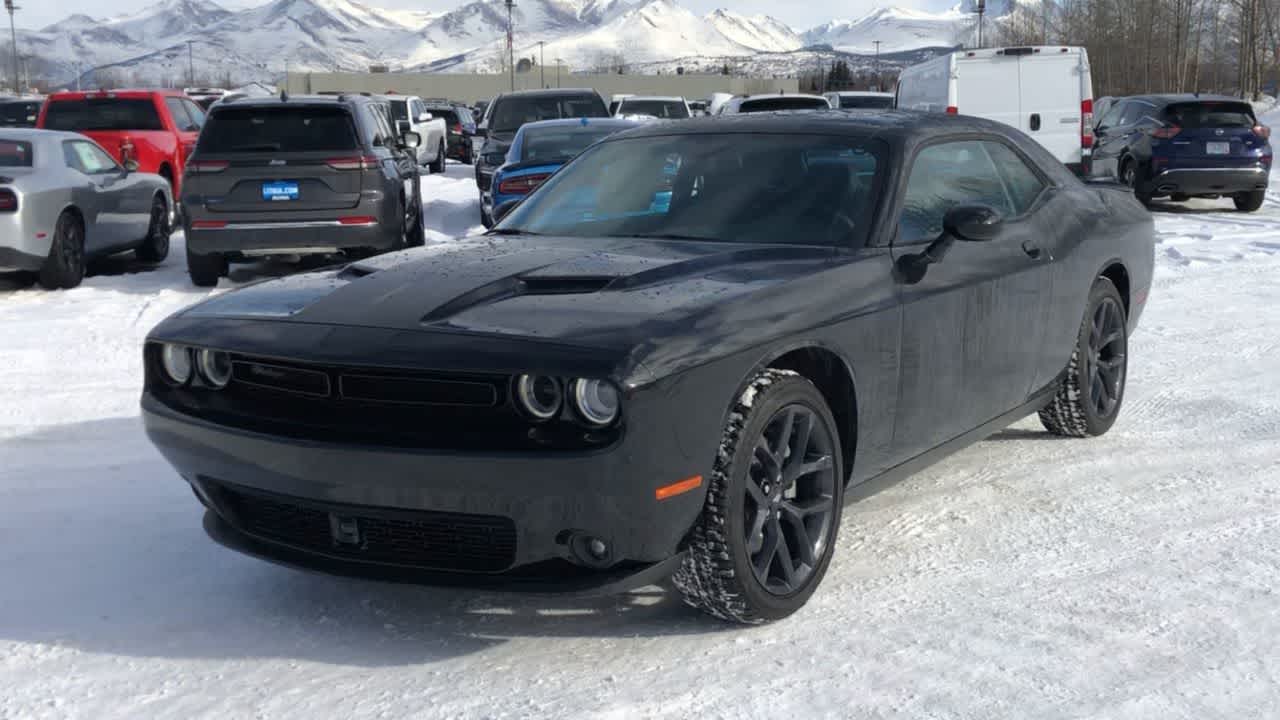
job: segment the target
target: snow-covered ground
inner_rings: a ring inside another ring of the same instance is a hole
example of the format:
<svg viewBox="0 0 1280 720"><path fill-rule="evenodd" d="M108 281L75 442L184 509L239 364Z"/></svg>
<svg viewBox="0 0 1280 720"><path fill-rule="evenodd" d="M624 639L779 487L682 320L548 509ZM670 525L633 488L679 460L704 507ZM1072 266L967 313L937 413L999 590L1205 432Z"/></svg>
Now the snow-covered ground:
<svg viewBox="0 0 1280 720"><path fill-rule="evenodd" d="M660 587L599 600L566 600L375 584L294 572L234 554L205 539L198 502L146 441L137 414L141 338L162 317L206 295L186 283L179 239L168 263L148 273L114 260L72 292L0 289L0 718L577 718L697 717L1122 718L1266 718L1280 703L1280 193L1258 214L1230 213L1222 201L1161 208L1156 283L1141 329L1131 343L1131 377L1123 416L1111 434L1095 441L1056 441L1030 419L881 494L848 508L832 569L809 607L785 622L753 629L720 624L688 609ZM468 232L477 218L470 168L450 166L448 176L425 179L433 241ZM283 268L239 270L236 283Z"/></svg>

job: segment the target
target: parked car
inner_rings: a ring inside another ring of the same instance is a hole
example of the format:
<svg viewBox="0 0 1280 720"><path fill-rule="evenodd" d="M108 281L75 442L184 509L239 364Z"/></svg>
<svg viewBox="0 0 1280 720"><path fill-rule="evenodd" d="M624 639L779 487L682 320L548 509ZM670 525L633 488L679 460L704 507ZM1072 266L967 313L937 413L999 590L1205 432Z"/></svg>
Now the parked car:
<svg viewBox="0 0 1280 720"><path fill-rule="evenodd" d="M476 183L482 199L489 188L494 170L505 162L507 152L517 131L526 123L560 118L602 118L609 117L604 101L593 89L554 89L545 90L519 91L498 96L489 106L484 119L477 129L477 135L484 138L475 166ZM482 222L490 222L482 208Z"/></svg>
<svg viewBox="0 0 1280 720"><path fill-rule="evenodd" d="M552 120L525 124L517 133L507 154L505 163L496 169L488 192L482 194L482 217L486 227L492 227L495 209L501 210L504 204L521 200L564 165L594 143L615 133L638 126L640 122L623 119L591 119Z"/></svg>
<svg viewBox="0 0 1280 720"><path fill-rule="evenodd" d="M41 98L10 98L0 101L0 127L35 127L43 101Z"/></svg>
<svg viewBox="0 0 1280 720"><path fill-rule="evenodd" d="M1256 212L1264 203L1273 157L1269 128L1259 122L1250 103L1237 98L1202 95L1155 95L1117 99L1095 128L1097 143L1093 157L1092 175L1116 178L1133 188L1136 195L1144 204L1159 196L1182 202L1193 197L1230 197L1239 211Z"/></svg>
<svg viewBox="0 0 1280 720"><path fill-rule="evenodd" d="M227 274L229 262L274 255L320 255L346 251L365 254L423 244L421 184L414 153L421 139L415 132L397 136L390 122L385 102L376 97L359 95L268 98L249 98L215 105L186 170L183 198L188 270L193 284L211 287Z"/></svg>
<svg viewBox="0 0 1280 720"><path fill-rule="evenodd" d="M865 91L840 91L824 93L832 108L847 110L877 110L890 109L894 107L895 97L893 93Z"/></svg>
<svg viewBox="0 0 1280 720"><path fill-rule="evenodd" d="M1025 134L996 122L913 113L797 113L642 126L597 143L539 187L488 235L443 246L440 252L397 254L224 293L160 323L146 340L142 413L149 436L207 508L204 529L227 547L290 565L339 574L517 590L619 591L671 577L685 601L721 619L752 623L782 618L806 604L834 556L844 502L908 475L1032 413L1056 436L1104 435L1118 419L1124 396L1129 345L1151 290L1155 240L1152 217L1123 186L1086 186Z"/></svg>
<svg viewBox="0 0 1280 720"><path fill-rule="evenodd" d="M39 128L83 133L93 139L119 163L135 161L140 172L160 174L169 181L175 197L182 197L182 171L205 120L204 110L179 90L115 90L84 92L62 92L51 94L44 105L37 123Z"/></svg>
<svg viewBox="0 0 1280 720"><path fill-rule="evenodd" d="M640 116L648 116L660 119L687 119L692 115L688 104L683 97L636 96L625 97L619 104L613 115L617 117Z"/></svg>
<svg viewBox="0 0 1280 720"><path fill-rule="evenodd" d="M421 144L416 150L417 165L427 167L430 173L444 173L446 161L447 125L445 119L432 113L420 98L414 96L391 95L385 96L390 108L394 127L399 136L411 131L420 135Z"/></svg>
<svg viewBox="0 0 1280 720"><path fill-rule="evenodd" d="M900 75L897 92L897 108L982 117L1003 122L1028 134L1078 175L1087 173L1093 145L1093 99L1088 52L1082 47L1034 46L962 50L907 68Z"/></svg>
<svg viewBox="0 0 1280 720"><path fill-rule="evenodd" d="M722 104L718 111L718 115L727 115L747 113L784 111L791 110L825 110L832 109L829 101L824 97L816 95L798 94L768 94L744 97L735 97Z"/></svg>
<svg viewBox="0 0 1280 720"><path fill-rule="evenodd" d="M197 88L186 88L183 92L203 109L207 111L210 106L228 94L228 90L221 88L214 88L201 87Z"/></svg>
<svg viewBox="0 0 1280 720"><path fill-rule="evenodd" d="M615 116L616 112L622 101L628 98L635 97L635 94L613 94L610 99L608 108L610 116Z"/></svg>
<svg viewBox="0 0 1280 720"><path fill-rule="evenodd" d="M691 114L695 117L707 116L708 110L709 105L708 101L690 101L688 104Z"/></svg>
<svg viewBox="0 0 1280 720"><path fill-rule="evenodd" d="M441 99L428 99L423 101L426 108L434 117L441 118L446 126L446 151L447 157L468 165L473 164L471 138L475 135L476 125L470 109L458 103Z"/></svg>
<svg viewBox="0 0 1280 720"><path fill-rule="evenodd" d="M29 129L0 129L0 260L0 271L36 272L40 284L49 289L76 287L83 280L87 261L95 257L132 250L142 262L157 263L165 259L169 249L171 195L169 183L158 175L142 173L121 165L90 138L74 133Z"/></svg>

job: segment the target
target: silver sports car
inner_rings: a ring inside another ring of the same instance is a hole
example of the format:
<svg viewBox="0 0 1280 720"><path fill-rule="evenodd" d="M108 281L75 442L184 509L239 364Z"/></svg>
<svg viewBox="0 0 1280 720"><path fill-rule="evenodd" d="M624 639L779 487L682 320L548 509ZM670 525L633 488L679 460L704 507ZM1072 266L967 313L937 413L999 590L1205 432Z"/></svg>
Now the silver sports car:
<svg viewBox="0 0 1280 720"><path fill-rule="evenodd" d="M156 263L168 255L172 202L169 184L160 175L139 173L122 166L92 140L76 133L29 129L0 129L0 271L37 272L40 283L47 288L69 288L78 285L84 276L86 259L132 249L143 262Z"/></svg>

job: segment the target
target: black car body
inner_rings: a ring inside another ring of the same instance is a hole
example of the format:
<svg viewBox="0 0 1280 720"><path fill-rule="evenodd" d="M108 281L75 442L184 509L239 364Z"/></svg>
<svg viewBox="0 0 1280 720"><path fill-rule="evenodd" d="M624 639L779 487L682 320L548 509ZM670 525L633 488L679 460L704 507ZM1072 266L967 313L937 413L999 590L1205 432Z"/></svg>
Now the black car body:
<svg viewBox="0 0 1280 720"><path fill-rule="evenodd" d="M488 190L494 170L505 162L507 152L519 128L527 122L568 118L610 118L606 104L596 91L589 89L566 89L519 91L500 95L488 105L483 119L477 132L485 138L476 159L475 172L478 189L482 194Z"/></svg>
<svg viewBox="0 0 1280 720"><path fill-rule="evenodd" d="M473 159L471 143L476 131L476 124L470 109L460 104L438 99L427 99L423 101L428 111L435 117L444 118L446 125L446 153L448 157L464 164L471 164Z"/></svg>
<svg viewBox="0 0 1280 720"><path fill-rule="evenodd" d="M784 615L812 591L790 593L758 612L716 605L745 597L716 589L734 573L714 567L739 553L705 519L733 506L724 489L742 437L769 429L752 419L786 386L822 396L826 456L794 455L836 479L826 490L828 530L838 524L839 501L902 477L1032 412L1045 411L1047 426L1083 434L1105 431L1119 406L1116 394L1105 427L1065 405L1103 362L1119 368L1124 355L1084 346L1097 287L1107 289L1108 343L1120 343L1137 324L1151 284L1154 248L1152 219L1123 186L1086 185L1020 132L991 121L900 112L853 114L832 111L741 116L630 129L590 148L542 185L487 235L229 292L168 318L147 338L143 415L150 438L208 506L205 529L227 546L282 563L355 575L543 590L616 589L649 582L674 570L687 599L722 617L751 621ZM165 351L182 363L188 348L206 349L228 385L214 391L198 372L181 384L163 368Z"/></svg>
<svg viewBox="0 0 1280 720"><path fill-rule="evenodd" d="M283 254L324 254L342 250L385 251L423 242L420 183L413 152L393 130L388 106L378 98L364 95L329 96L248 98L218 103L212 109L185 170L182 187L183 217L190 275L197 285L212 285L227 272L227 263L255 256Z"/></svg>
<svg viewBox="0 0 1280 720"><path fill-rule="evenodd" d="M1182 200L1194 197L1231 197L1242 211L1260 208L1268 185L1273 156L1269 129L1259 123L1249 102L1236 98L1201 95L1154 95L1114 99L1096 126L1091 175L1118 178L1130 186L1145 203L1158 196Z"/></svg>

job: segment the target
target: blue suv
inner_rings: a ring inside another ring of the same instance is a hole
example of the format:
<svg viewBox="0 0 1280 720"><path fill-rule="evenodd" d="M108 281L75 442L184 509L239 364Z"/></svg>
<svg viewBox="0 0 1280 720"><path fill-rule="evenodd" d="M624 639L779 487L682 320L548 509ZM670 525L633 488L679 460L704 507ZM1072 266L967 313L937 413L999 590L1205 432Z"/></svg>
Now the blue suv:
<svg viewBox="0 0 1280 720"><path fill-rule="evenodd" d="M1117 99L1096 126L1091 176L1116 177L1133 188L1137 198L1145 204L1160 196L1179 202L1195 197L1231 197L1239 211L1257 211L1264 201L1273 155L1269 141L1270 129L1259 123L1250 104L1237 98L1197 95L1155 95Z"/></svg>

